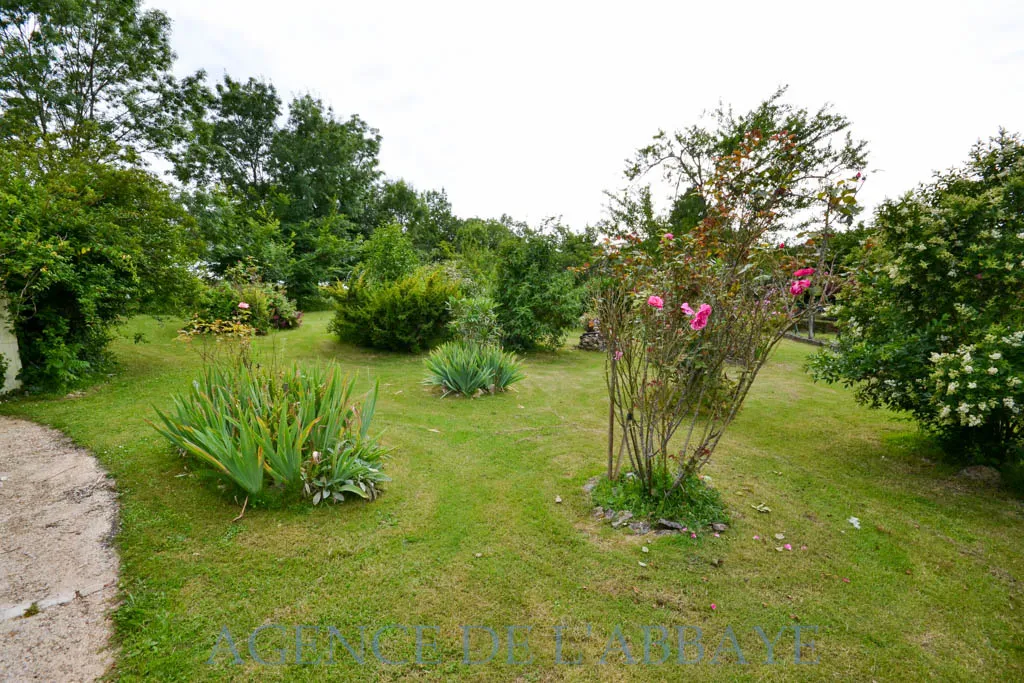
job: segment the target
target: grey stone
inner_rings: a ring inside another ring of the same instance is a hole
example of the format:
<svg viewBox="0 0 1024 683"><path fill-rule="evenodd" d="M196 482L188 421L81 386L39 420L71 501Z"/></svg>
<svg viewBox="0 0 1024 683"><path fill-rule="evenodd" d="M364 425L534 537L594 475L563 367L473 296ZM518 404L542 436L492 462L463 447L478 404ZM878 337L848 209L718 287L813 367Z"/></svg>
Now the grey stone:
<svg viewBox="0 0 1024 683"><path fill-rule="evenodd" d="M650 524L645 521L641 521L637 522L629 523L629 527L635 535L645 535L650 533L651 529Z"/></svg>
<svg viewBox="0 0 1024 683"><path fill-rule="evenodd" d="M728 525L721 523L713 523L711 526L714 531L719 532L723 532L728 529Z"/></svg>
<svg viewBox="0 0 1024 683"><path fill-rule="evenodd" d="M595 489L599 482L601 478L600 476L593 476L584 484L583 489L584 493L591 493Z"/></svg>
<svg viewBox="0 0 1024 683"><path fill-rule="evenodd" d="M633 513L627 510L619 512L612 524L613 528L619 528L623 526L627 523L633 518Z"/></svg>
<svg viewBox="0 0 1024 683"><path fill-rule="evenodd" d="M654 532L655 536L664 536L680 534L682 532L672 529L659 529Z"/></svg>
<svg viewBox="0 0 1024 683"><path fill-rule="evenodd" d="M603 518L605 513L602 507L598 506L593 509L593 516L596 518Z"/></svg>
<svg viewBox="0 0 1024 683"><path fill-rule="evenodd" d="M960 471L957 476L961 478L992 486L998 486L1001 481L1001 473L993 467L980 465L968 467Z"/></svg>
<svg viewBox="0 0 1024 683"><path fill-rule="evenodd" d="M580 338L578 348L582 350L599 351L604 351L606 348L606 343L604 338L600 332L600 324L598 319L587 320L586 329Z"/></svg>
<svg viewBox="0 0 1024 683"><path fill-rule="evenodd" d="M663 518L658 520L657 526L663 529L668 529L678 531L682 531L683 525L677 522L669 520Z"/></svg>

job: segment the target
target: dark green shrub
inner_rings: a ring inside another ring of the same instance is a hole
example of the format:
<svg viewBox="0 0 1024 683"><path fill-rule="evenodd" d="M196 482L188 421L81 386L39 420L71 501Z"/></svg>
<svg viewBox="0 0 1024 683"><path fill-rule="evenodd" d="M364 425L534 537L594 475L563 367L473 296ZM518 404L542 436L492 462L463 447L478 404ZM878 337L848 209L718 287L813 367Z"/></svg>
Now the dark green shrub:
<svg viewBox="0 0 1024 683"><path fill-rule="evenodd" d="M392 282L410 274L418 266L418 256L410 239L404 234L400 225L392 224L377 228L363 247L364 263L365 272L369 278L381 282Z"/></svg>
<svg viewBox="0 0 1024 683"><path fill-rule="evenodd" d="M433 350L425 362L428 373L425 384L441 387L445 396L452 393L473 396L486 391L493 393L505 390L512 384L525 378L516 355L502 351L497 345L484 346L460 341L446 343Z"/></svg>
<svg viewBox="0 0 1024 683"><path fill-rule="evenodd" d="M485 296L469 296L449 300L449 307L451 318L448 324L452 339L481 346L500 345L502 333L497 314L497 305L492 298Z"/></svg>
<svg viewBox="0 0 1024 683"><path fill-rule="evenodd" d="M500 250L494 292L499 322L503 331L503 345L510 349L523 350L537 348L553 349L559 347L566 332L578 326L584 308L582 287L577 281L577 276L568 269L577 265L575 256L565 248L570 238L560 233L549 234L525 230L521 238L504 241Z"/></svg>
<svg viewBox="0 0 1024 683"><path fill-rule="evenodd" d="M337 302L337 312L329 329L342 340L362 346L396 351L421 351L432 347L445 338L450 314L446 303L461 294L459 281L446 269L439 267L422 267L392 282L380 282L369 278L365 272L360 272L346 284L339 284L332 290Z"/></svg>
<svg viewBox="0 0 1024 683"><path fill-rule="evenodd" d="M92 159L71 157L65 150L7 140L0 147L0 285L7 299L23 365L22 378L28 386L61 389L101 370L107 362L106 347L115 325L140 310L163 309L178 301L195 280L183 265L193 261L196 246L189 241L191 219L157 178L141 170L97 163Z"/></svg>
<svg viewBox="0 0 1024 683"><path fill-rule="evenodd" d="M254 328L258 334L266 334L271 328L282 329L291 329L300 325L302 315L280 287L269 285L259 281L238 284L225 281L221 281L203 288L198 297L193 319L207 323L218 320L227 321L233 320L246 322Z"/></svg>

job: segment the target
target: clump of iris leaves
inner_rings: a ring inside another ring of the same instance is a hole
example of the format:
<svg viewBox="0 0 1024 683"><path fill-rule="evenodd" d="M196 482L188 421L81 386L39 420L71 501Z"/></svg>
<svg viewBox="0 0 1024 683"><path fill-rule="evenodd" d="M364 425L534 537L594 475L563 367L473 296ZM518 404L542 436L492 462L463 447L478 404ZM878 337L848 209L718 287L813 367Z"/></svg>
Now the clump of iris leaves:
<svg viewBox="0 0 1024 683"><path fill-rule="evenodd" d="M348 495L370 500L377 498L382 483L390 480L382 471L386 450L369 431L376 407L377 388L372 389L361 402L353 400L354 380L344 377L336 366L306 368L296 365L284 371L259 366L207 367L187 392L176 395L168 413L157 410L158 420L153 427L179 449L256 502L271 503L298 497L310 498L315 505L325 501L342 502Z"/></svg>

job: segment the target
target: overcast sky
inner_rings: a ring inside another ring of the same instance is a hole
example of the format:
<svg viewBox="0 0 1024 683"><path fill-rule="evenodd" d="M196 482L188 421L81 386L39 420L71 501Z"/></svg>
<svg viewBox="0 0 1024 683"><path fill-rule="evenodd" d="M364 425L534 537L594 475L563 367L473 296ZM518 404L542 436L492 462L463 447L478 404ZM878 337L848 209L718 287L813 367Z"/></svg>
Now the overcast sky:
<svg viewBox="0 0 1024 683"><path fill-rule="evenodd" d="M404 178L420 189L445 188L457 215L495 217L503 213L532 222L557 214L576 227L603 217L604 190L622 186L624 161L660 128L675 129L694 123L720 100L746 111L782 84L790 84L789 101L812 109L828 102L853 121L853 133L869 141L871 174L862 196L868 205L898 194L963 159L974 140L995 134L1000 125L1024 133L1024 3L1019 0L933 2L684 2L489 2L288 0L148 0L174 19L173 38L180 73L203 68L214 78L255 76L272 80L284 100L308 92L324 99L343 117L356 112L383 135L381 166L388 176Z"/></svg>

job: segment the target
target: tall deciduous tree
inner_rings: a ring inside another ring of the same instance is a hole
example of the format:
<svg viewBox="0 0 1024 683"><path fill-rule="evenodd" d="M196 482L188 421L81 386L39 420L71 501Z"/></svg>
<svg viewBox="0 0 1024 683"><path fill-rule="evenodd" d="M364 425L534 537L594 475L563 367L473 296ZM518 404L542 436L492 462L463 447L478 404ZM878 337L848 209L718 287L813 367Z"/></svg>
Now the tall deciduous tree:
<svg viewBox="0 0 1024 683"><path fill-rule="evenodd" d="M284 223L298 223L311 219L321 219L340 214L353 223L358 223L366 212L373 186L380 174L377 167L380 144L380 134L355 114L346 121L337 120L332 109L319 100L307 95L291 101L287 126L276 135L272 151L272 167L274 180L286 201L276 211Z"/></svg>
<svg viewBox="0 0 1024 683"><path fill-rule="evenodd" d="M225 75L223 83L218 83L213 92L207 92L206 99L208 106L204 116L194 121L189 141L171 154L176 176L183 182L201 187L214 183L247 202L264 202L269 195L273 179L271 175L271 150L278 131L278 119L281 114L281 100L272 84L252 78L243 83Z"/></svg>
<svg viewBox="0 0 1024 683"><path fill-rule="evenodd" d="M454 243L456 236L457 221L452 212L452 208L445 191L429 190L420 192L404 180L385 181L377 188L372 208L371 220L374 227L392 224L401 225L414 246L425 259L439 259Z"/></svg>
<svg viewBox="0 0 1024 683"><path fill-rule="evenodd" d="M141 11L139 0L30 0L4 3L0 7L0 132L6 139L55 136L64 146L80 153L140 152L169 148L184 131L182 120L201 106L201 73L179 81L169 73L174 57L169 41L170 19L158 10ZM116 145L98 144L99 140L113 141Z"/></svg>

